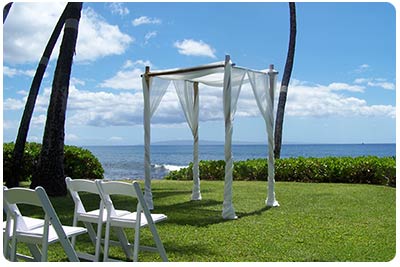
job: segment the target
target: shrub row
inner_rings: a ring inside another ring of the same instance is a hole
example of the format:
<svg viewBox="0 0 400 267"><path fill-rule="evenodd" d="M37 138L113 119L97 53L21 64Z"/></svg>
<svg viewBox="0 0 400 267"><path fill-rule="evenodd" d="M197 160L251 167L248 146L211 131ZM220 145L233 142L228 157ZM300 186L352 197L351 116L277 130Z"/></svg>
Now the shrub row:
<svg viewBox="0 0 400 267"><path fill-rule="evenodd" d="M66 145L64 148L64 167L65 175L73 178L74 179L102 179L104 172L102 165L94 155L88 150L79 147ZM33 174L37 166L38 161L41 148L41 144L35 143L26 143L22 165L22 181L30 181ZM3 174L4 179L11 174L12 168L14 143L3 143Z"/></svg>
<svg viewBox="0 0 400 267"><path fill-rule="evenodd" d="M332 183L357 183L396 186L396 166L395 157L385 157L381 158L373 156L365 156L361 157L336 157L314 158L303 158L305 157L278 159L275 163L275 181L281 181L309 182ZM244 161L238 161L234 163L234 167L233 176L234 180L255 180L260 181L267 180L268 167L266 159L252 159ZM205 180L223 180L225 163L222 159L217 161L200 161L199 165L200 171L200 179ZM179 180L190 180L193 178L192 173L192 162L189 166L178 171L171 171L164 179Z"/></svg>

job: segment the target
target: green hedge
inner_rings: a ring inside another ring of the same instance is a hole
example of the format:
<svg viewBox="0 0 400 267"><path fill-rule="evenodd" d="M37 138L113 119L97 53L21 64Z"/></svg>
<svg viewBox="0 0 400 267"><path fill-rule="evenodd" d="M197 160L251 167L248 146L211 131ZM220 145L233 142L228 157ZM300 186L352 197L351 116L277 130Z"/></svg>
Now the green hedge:
<svg viewBox="0 0 400 267"><path fill-rule="evenodd" d="M88 150L79 147L66 145L64 148L64 167L65 175L75 179L102 179L104 172L102 165L94 155ZM41 148L41 144L35 143L26 143L22 166L22 181L30 181L33 173L37 165L38 160ZM14 143L3 143L3 169L4 181L9 174L10 176L13 156Z"/></svg>
<svg viewBox="0 0 400 267"><path fill-rule="evenodd" d="M341 157L307 158L302 157L294 158L289 158L276 160L275 167L275 181L315 182L328 183L357 183L396 186L396 166L395 157L385 157L381 158L373 156L364 156L362 157ZM234 163L234 167L233 176L234 180L255 180L260 181L267 180L268 167L266 159L252 159L244 161L238 161ZM201 180L223 180L225 163L222 159L218 161L200 161L199 166ZM179 180L192 180L192 162L188 168L184 168L178 171L171 171L164 179Z"/></svg>

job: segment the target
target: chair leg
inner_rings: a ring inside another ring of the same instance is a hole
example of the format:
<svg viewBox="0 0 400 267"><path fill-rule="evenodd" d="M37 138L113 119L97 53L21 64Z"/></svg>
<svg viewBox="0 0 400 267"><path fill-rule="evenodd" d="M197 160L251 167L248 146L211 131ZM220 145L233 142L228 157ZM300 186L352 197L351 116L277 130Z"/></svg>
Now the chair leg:
<svg viewBox="0 0 400 267"><path fill-rule="evenodd" d="M156 228L154 224L155 223L149 223L149 227L153 237L153 239L155 243L161 257L164 262L168 262L168 260L165 249L159 236Z"/></svg>
<svg viewBox="0 0 400 267"><path fill-rule="evenodd" d="M76 240L76 236L72 236L71 241L71 245L72 243L73 248L75 248ZM76 212L73 219L73 223L72 226L75 227L77 226L77 221Z"/></svg>
<svg viewBox="0 0 400 267"><path fill-rule="evenodd" d="M115 230L117 234L118 239L122 248L123 249L125 254L128 259L131 258L132 258L132 252L129 245L129 241L127 237L125 232L124 231L121 227L114 227Z"/></svg>
<svg viewBox="0 0 400 267"><path fill-rule="evenodd" d="M47 262L48 258L48 244L47 240L43 242L42 243L42 251L41 260L39 261L43 262Z"/></svg>
<svg viewBox="0 0 400 267"><path fill-rule="evenodd" d="M40 250L38 246L34 244L25 244L29 247L28 248L34 259L34 260L39 262L41 259L42 255Z"/></svg>
<svg viewBox="0 0 400 267"><path fill-rule="evenodd" d="M16 237L14 236L11 241L10 257L10 261L13 262L17 261L16 260L16 257L17 243Z"/></svg>
<svg viewBox="0 0 400 267"><path fill-rule="evenodd" d="M106 224L105 240L104 245L104 253L103 260L104 262L108 261L109 244L110 232L110 225L108 221Z"/></svg>
<svg viewBox="0 0 400 267"><path fill-rule="evenodd" d="M3 254L5 258L9 260L10 258L9 254L10 248L10 238L8 233L9 231L9 230L7 226L4 232L3 230Z"/></svg>
<svg viewBox="0 0 400 267"><path fill-rule="evenodd" d="M138 223L136 223L135 230L134 242L133 259L134 262L137 262L138 260L139 245L140 239L140 222Z"/></svg>
<svg viewBox="0 0 400 267"><path fill-rule="evenodd" d="M87 222L84 222L85 228L87 229L88 233L89 236L94 246L95 244L96 246L96 241L97 235L95 230L94 229L92 224Z"/></svg>
<svg viewBox="0 0 400 267"><path fill-rule="evenodd" d="M100 261L101 242L102 238L102 224L101 220L98 224L97 229L96 241L95 248L95 261Z"/></svg>

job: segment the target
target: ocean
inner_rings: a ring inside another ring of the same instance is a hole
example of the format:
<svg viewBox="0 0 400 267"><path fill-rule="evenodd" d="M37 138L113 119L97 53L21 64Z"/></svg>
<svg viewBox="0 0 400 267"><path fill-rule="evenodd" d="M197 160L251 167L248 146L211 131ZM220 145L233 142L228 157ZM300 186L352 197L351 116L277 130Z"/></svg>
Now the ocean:
<svg viewBox="0 0 400 267"><path fill-rule="evenodd" d="M104 169L104 175L106 179L114 180L131 179L143 179L144 175L144 147L139 145L137 146L86 146L85 148L91 151L100 161ZM297 144L287 144L282 146L281 154L281 158L298 157L350 156L351 157L371 155L380 157L396 155L396 144ZM152 175L153 179L161 179L171 171L186 167L192 160L192 146L188 145L151 145ZM232 149L234 160L242 160L267 157L268 149L266 145L233 145ZM224 160L224 145L200 145L199 150L199 160Z"/></svg>

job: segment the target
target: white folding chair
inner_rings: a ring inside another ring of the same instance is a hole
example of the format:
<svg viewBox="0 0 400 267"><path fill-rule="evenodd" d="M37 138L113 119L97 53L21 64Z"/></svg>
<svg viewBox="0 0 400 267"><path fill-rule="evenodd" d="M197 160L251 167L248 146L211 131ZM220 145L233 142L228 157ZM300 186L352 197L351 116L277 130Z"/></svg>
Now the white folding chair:
<svg viewBox="0 0 400 267"><path fill-rule="evenodd" d="M96 184L99 189L101 197L107 210L107 215L104 248L104 261L108 261L110 231L110 227L131 228L135 230L134 241L133 245L128 243L123 246L133 247L133 261L137 261L139 249L147 251L158 252L160 255L163 261L168 261L165 249L158 234L155 223L163 221L167 219L167 216L163 214L151 214L145 201L139 185L137 182L129 183L119 182L115 181L105 182L101 180L96 180ZM115 208L111 199L110 195L118 195L129 196L137 199L136 212L130 212L127 214L120 216L115 212ZM156 247L141 246L139 245L140 235L140 228L144 227L148 226L153 237Z"/></svg>
<svg viewBox="0 0 400 267"><path fill-rule="evenodd" d="M7 220L5 232L6 238L11 241L10 248L10 261L16 261L17 252L17 243L20 242L35 245L41 245L41 252L38 248L36 252L40 253L40 261L47 261L47 253L49 245L56 242L60 242L67 256L69 261L80 261L68 238L81 234L86 233L86 229L81 227L74 227L62 225L44 189L39 186L35 190L23 188L3 189L3 203L7 208ZM44 212L44 222L43 226L34 227L30 226L28 228L24 227L31 222L21 215L20 211L15 209L20 204L31 205L41 207ZM26 256L26 259L33 260L37 260L37 254L34 258Z"/></svg>
<svg viewBox="0 0 400 267"><path fill-rule="evenodd" d="M95 255L91 255L86 253L78 253L78 256L87 260L96 261L100 261L100 256L102 237L102 225L107 221L107 212L104 208L104 205L100 198L98 188L94 181L85 179L71 179L70 177L66 177L65 181L75 205L74 211L73 226L77 226L79 221L83 223L88 232L90 238L95 247ZM94 210L86 210L79 193L86 193L93 194L99 197L99 208ZM123 240L117 244L128 242L125 234L122 229L117 229L118 239ZM115 214L122 215L126 214L130 212L117 210ZM71 241L74 248L75 248L76 239L74 236ZM128 248L125 251L128 257L132 256ZM94 231L93 224L97 224L97 233Z"/></svg>
<svg viewBox="0 0 400 267"><path fill-rule="evenodd" d="M3 221L3 254L6 259L10 260L10 255L11 235L12 237L11 231L13 226L12 225L7 229L7 221L13 222L11 218L11 213L13 213L24 218L20 222L20 227L28 231L38 227L42 227L44 224L44 220L40 219L27 217L22 215L18 208L15 204L10 205L6 203L3 198L3 210L7 217L6 221ZM30 251L33 257L36 261L40 261L41 256L40 251L36 246L31 244L27 244ZM18 258L26 258L26 256L21 254L16 253ZM3 185L3 192L8 188ZM6 235L6 228L8 233Z"/></svg>

